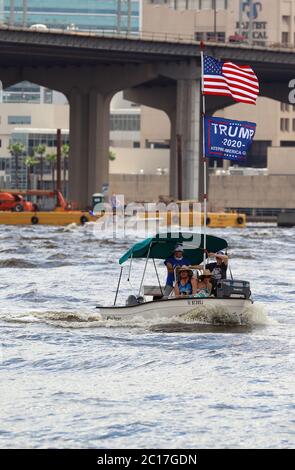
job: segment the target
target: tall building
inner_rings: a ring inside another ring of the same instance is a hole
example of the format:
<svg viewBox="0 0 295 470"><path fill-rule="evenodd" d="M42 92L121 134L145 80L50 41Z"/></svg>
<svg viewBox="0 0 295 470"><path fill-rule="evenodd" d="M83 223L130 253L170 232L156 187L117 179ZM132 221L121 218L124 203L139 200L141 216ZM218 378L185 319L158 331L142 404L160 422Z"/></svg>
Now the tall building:
<svg viewBox="0 0 295 470"><path fill-rule="evenodd" d="M30 27L37 24L44 25L49 28L96 32L105 31L116 33L126 33L137 35L139 34L141 22L141 0L105 0L101 1L93 0L51 0L46 2L43 0L0 0L0 23L18 27ZM49 103L62 104L66 99L59 93L40 87L36 84L25 82L12 86L0 93L0 102L9 103L25 103L40 104Z"/></svg>
<svg viewBox="0 0 295 470"><path fill-rule="evenodd" d="M40 0L2 0L3 8L2 16L4 23L17 26L25 26L29 27L35 24L45 24L48 28L75 29L89 31L99 31L104 30L118 32L128 32L138 34L140 27L140 0L105 0L101 1L93 0L52 0L48 1Z"/></svg>
<svg viewBox="0 0 295 470"><path fill-rule="evenodd" d="M221 42L234 41L233 35L242 35L247 42L259 45L276 45L280 44L287 45L294 44L295 38L295 0L252 0L252 12L250 0L143 0L144 8L143 15L144 21L143 30L175 34L191 35L197 40L210 41L216 39ZM165 16L165 22L162 21Z"/></svg>
<svg viewBox="0 0 295 470"><path fill-rule="evenodd" d="M192 40L208 42L212 41L227 42L243 42L255 45L273 47L295 47L295 0L267 0L253 1L253 9L251 15L249 0L144 0L143 7L143 21L142 30L157 33L178 36ZM248 105L234 104L224 110L219 110L215 115L228 118L239 119L242 115L246 120L258 122L257 131L254 142L247 161L247 165L259 168L267 167L279 152L286 152L286 147L295 147L295 106L260 97L256 107ZM162 141L166 143L169 138L168 117L150 108L142 107L142 140L151 142L159 139L159 129L166 127L166 132L162 132ZM214 161L210 159L210 164L214 166ZM146 128L148 137L144 135Z"/></svg>
<svg viewBox="0 0 295 470"><path fill-rule="evenodd" d="M47 0L0 0L0 23L12 26L29 28L33 25L40 24L49 28L69 30L98 32L107 31L114 34L118 33L138 35L141 27L141 0ZM52 142L51 135L57 127L68 128L68 106L58 106L67 104L66 97L55 91L24 81L3 90L0 87L0 124L2 120L0 139L0 184L6 177L14 187L15 162L10 156L8 150L8 144L19 141L25 144L27 155L31 155L34 147L40 143L51 149L47 142ZM110 125L111 131L111 144L123 147L136 147L140 145L140 110L133 107L123 99L121 94L116 95L112 103L112 113ZM26 185L26 172L21 157L19 163L20 168L19 185L23 190ZM30 135L37 135L36 139L31 139ZM42 105L52 105L51 109Z"/></svg>

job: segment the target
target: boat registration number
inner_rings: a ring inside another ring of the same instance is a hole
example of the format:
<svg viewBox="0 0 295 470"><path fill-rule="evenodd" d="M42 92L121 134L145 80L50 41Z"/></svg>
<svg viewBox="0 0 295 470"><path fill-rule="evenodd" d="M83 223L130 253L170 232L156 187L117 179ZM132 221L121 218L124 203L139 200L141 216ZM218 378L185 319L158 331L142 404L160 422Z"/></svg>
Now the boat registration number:
<svg viewBox="0 0 295 470"><path fill-rule="evenodd" d="M203 305L203 300L199 299L197 300L190 300L188 301L188 305Z"/></svg>

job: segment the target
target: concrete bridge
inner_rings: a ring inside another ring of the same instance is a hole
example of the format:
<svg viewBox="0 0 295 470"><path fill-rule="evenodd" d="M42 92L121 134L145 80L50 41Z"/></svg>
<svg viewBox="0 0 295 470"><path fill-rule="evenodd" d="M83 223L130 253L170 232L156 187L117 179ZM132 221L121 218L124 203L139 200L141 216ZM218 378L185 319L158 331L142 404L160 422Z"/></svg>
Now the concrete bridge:
<svg viewBox="0 0 295 470"><path fill-rule="evenodd" d="M170 118L171 128L170 193L177 198L177 162L176 135L182 135L183 177L183 198L198 199L202 189L202 172L200 132L200 48L198 44L173 41L168 42L127 37L123 38L73 32L53 31L33 31L20 29L2 28L0 32L0 78L4 88L25 80L62 92L68 98L70 106L70 147L69 172L70 198L79 202L82 207L89 204L91 194L100 190L108 180L109 118L109 107L111 99L117 91L125 90L125 97L135 102L163 110ZM209 43L205 52L220 59L251 65L260 79L261 95L288 103L289 81L295 77L295 50L252 47L245 45L226 45ZM221 97L208 97L206 110L210 113L234 103L230 99Z"/></svg>

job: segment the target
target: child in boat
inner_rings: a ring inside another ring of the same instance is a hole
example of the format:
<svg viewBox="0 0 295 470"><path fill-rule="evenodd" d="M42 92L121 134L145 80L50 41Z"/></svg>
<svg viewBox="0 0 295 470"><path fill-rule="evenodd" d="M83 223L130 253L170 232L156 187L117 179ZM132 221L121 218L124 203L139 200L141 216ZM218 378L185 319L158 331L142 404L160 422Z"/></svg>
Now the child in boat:
<svg viewBox="0 0 295 470"><path fill-rule="evenodd" d="M207 269L202 272L197 282L197 290L195 296L196 297L201 297L205 298L210 296L212 292L213 287L212 282L212 274L209 269L208 271Z"/></svg>
<svg viewBox="0 0 295 470"><path fill-rule="evenodd" d="M193 295L197 293L197 281L193 276L193 272L186 266L184 266L178 269L177 270L177 271L179 278L175 285L174 290L175 288L175 296L178 297Z"/></svg>

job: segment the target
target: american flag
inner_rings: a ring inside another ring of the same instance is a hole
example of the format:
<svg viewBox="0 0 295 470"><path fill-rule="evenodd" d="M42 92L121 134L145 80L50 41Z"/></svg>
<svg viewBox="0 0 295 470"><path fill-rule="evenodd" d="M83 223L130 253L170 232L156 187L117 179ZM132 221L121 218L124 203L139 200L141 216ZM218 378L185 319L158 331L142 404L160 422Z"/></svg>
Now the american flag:
<svg viewBox="0 0 295 470"><path fill-rule="evenodd" d="M256 100L259 93L259 80L250 66L245 66L237 65L231 62L221 62L218 60L209 56L204 56L203 85L203 95L210 95L231 96L235 101L250 104L256 104Z"/></svg>

